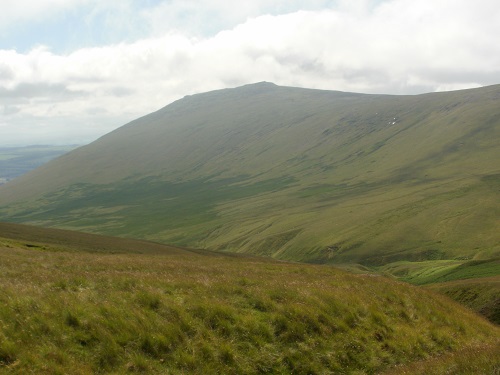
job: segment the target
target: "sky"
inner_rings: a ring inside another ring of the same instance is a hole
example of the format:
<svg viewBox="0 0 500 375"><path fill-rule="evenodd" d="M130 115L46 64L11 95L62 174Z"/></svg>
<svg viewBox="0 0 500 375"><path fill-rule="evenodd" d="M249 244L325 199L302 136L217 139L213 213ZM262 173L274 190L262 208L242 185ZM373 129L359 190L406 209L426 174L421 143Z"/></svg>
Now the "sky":
<svg viewBox="0 0 500 375"><path fill-rule="evenodd" d="M273 82L280 85L366 93L413 94L478 87L500 83L500 5L496 0L149 0L0 0L0 147L34 144L86 144L136 118L145 115L187 95L263 81Z"/></svg>

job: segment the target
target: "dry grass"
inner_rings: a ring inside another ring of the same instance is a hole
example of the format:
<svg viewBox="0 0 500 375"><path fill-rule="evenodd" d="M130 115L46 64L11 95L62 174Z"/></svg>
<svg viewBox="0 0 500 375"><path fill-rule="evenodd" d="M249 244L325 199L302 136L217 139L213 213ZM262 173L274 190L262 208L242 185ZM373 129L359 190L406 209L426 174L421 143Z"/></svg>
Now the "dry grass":
<svg viewBox="0 0 500 375"><path fill-rule="evenodd" d="M489 277L474 279L454 281L429 285L428 288L443 294L481 314L496 324L500 324L500 276Z"/></svg>
<svg viewBox="0 0 500 375"><path fill-rule="evenodd" d="M332 373L373 374L394 366L430 358L440 353L452 353L463 348L480 344L497 349L498 328L448 300L426 290L376 276L354 275L328 267L294 264L236 257L210 256L192 253L152 254L112 254L75 251L54 250L49 246L34 248L13 240L0 240L0 373L80 374L137 372L182 374L187 373L295 373L299 374Z"/></svg>
<svg viewBox="0 0 500 375"><path fill-rule="evenodd" d="M403 366L398 366L384 373L384 375L457 375L486 374L496 375L500 374L500 361L498 357L499 351L498 345L476 345L474 346L468 346L454 352L434 357L424 361L418 361L409 365Z"/></svg>

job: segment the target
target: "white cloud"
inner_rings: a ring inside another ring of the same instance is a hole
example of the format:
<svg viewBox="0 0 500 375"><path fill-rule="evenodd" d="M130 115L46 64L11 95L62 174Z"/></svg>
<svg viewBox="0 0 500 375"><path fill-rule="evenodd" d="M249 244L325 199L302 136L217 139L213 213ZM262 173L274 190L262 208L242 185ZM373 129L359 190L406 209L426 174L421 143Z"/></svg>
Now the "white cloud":
<svg viewBox="0 0 500 375"><path fill-rule="evenodd" d="M377 4L372 1L344 1L334 9L300 11L279 15L264 15L248 19L234 27L207 37L187 33L171 32L134 42L78 50L66 55L59 55L42 46L24 54L13 51L0 51L0 101L0 118L2 142L14 142L21 131L43 139L80 139L89 140L141 115L151 112L184 95L264 80L286 85L349 91L389 93L415 93L480 86L500 82L500 45L497 40L500 30L500 10L495 0L484 0L474 3L463 0L393 0ZM259 1L243 3L242 9L215 0L203 3L212 9L228 9L228 21L267 9L269 13L286 10L286 1L270 2ZM199 3L173 1L162 7L185 7ZM311 4L319 8L329 2L319 1ZM166 11L158 8L158 17ZM274 4L274 11L267 4Z"/></svg>
<svg viewBox="0 0 500 375"><path fill-rule="evenodd" d="M142 10L142 15L152 26L153 30L158 34L168 31L175 30L192 35L212 35L221 30L230 29L241 23L264 14L275 15L290 13L298 9L307 10L319 10L332 7L339 2L335 0L246 0L237 1L216 0L172 0L161 2L156 6ZM360 0L349 0L354 3Z"/></svg>
<svg viewBox="0 0 500 375"><path fill-rule="evenodd" d="M0 30L5 29L10 26L17 23L32 20L49 17L53 17L57 13L74 7L89 2L89 0L18 0L2 0L0 16Z"/></svg>

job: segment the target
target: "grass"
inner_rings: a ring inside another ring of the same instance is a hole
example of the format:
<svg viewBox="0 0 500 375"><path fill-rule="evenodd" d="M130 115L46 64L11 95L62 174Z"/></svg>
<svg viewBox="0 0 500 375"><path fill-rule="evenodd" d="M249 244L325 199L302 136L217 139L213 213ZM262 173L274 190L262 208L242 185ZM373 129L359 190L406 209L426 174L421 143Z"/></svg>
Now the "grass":
<svg viewBox="0 0 500 375"><path fill-rule="evenodd" d="M378 268L379 271L396 276L402 280L418 285L447 282L450 281L498 276L500 273L500 258L492 258L494 259L474 260L441 260L418 262L399 262L391 263L382 267Z"/></svg>
<svg viewBox="0 0 500 375"><path fill-rule="evenodd" d="M74 249L80 251L95 253L121 253L125 252L141 254L182 254L196 252L198 250L177 247L146 241L119 238L65 230L44 228L7 223L0 223L0 235L14 240L28 248L43 250L49 247L53 250L59 249L66 250Z"/></svg>
<svg viewBox="0 0 500 375"><path fill-rule="evenodd" d="M30 207L18 214L15 220L22 221L26 218L34 222L64 222L64 227L71 228L85 227L94 231L96 227L105 228L106 233L112 235L125 235L129 237L159 239L155 235L165 229L174 230L181 229L182 236L175 238L170 237L170 243L184 245L188 242L185 238L191 238L196 235L189 227L193 227L199 231L198 227L217 219L217 213L214 208L224 201L241 199L248 196L280 189L292 183L293 179L284 178L269 180L243 185L238 185L245 180L241 178L213 182L209 180L171 183L154 178L127 181L111 188L82 184L63 191L55 197L47 197L46 199L57 202L50 209L35 215ZM138 221L149 224L137 226ZM121 205L125 201L128 205Z"/></svg>
<svg viewBox="0 0 500 375"><path fill-rule="evenodd" d="M60 241L54 246L55 236L69 232L49 231L50 243L44 243L43 232L38 233L38 243L20 240L18 233L0 241L0 373L139 373L288 373L305 374L326 373L375 374L398 366L403 369L416 361L440 361L436 356L460 366L458 355L467 348L498 349L499 329L464 308L432 292L379 276L347 273L331 267L278 262L265 259L176 250L138 253L131 247L113 251L87 252L91 242L97 248L111 247L109 237L89 236L81 249L76 242L69 248ZM483 361L483 368L499 365Z"/></svg>
<svg viewBox="0 0 500 375"><path fill-rule="evenodd" d="M500 324L500 262L498 258L493 259L477 260L441 260L418 262L396 262L377 268L378 271L417 285L425 285L429 288L445 295L477 312L496 324Z"/></svg>
<svg viewBox="0 0 500 375"><path fill-rule="evenodd" d="M431 289L446 295L456 301L468 307L487 318L496 324L500 324L500 276L487 277L431 284L427 287Z"/></svg>
<svg viewBox="0 0 500 375"><path fill-rule="evenodd" d="M435 375L450 374L459 375L482 374L496 374L500 373L500 364L498 360L498 347L494 346L485 345L483 346L472 346L464 348L452 354L448 355L439 356L405 366L396 366L395 368L383 373L385 375Z"/></svg>

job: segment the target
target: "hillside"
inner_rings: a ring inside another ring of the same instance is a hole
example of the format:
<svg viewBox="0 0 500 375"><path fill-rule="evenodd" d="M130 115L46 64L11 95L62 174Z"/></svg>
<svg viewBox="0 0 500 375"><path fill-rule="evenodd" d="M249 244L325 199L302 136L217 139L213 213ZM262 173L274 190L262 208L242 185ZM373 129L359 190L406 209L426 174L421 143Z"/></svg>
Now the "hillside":
<svg viewBox="0 0 500 375"><path fill-rule="evenodd" d="M42 249L47 245L52 249L62 249L68 251L72 249L95 253L108 253L112 254L117 253L154 254L168 254L205 253L210 254L208 252L201 250L183 248L145 241L105 236L72 231L14 224L0 222L0 237L13 240L29 248Z"/></svg>
<svg viewBox="0 0 500 375"><path fill-rule="evenodd" d="M429 288L438 292L446 295L456 301L472 309L500 326L500 276L494 277L475 278L463 280L438 283L429 285Z"/></svg>
<svg viewBox="0 0 500 375"><path fill-rule="evenodd" d="M242 374L275 373L313 374L327 373L370 374L382 372L440 374L452 367L457 374L492 373L498 370L499 328L448 299L425 289L374 275L355 275L327 266L301 264L167 248L144 251L146 244L138 241L91 235L8 224L0 226L0 323L0 373L60 373L83 374L107 373L196 374L235 373Z"/></svg>
<svg viewBox="0 0 500 375"><path fill-rule="evenodd" d="M128 124L0 188L0 217L5 220L159 241L185 246L248 253L292 260L327 263L359 263L372 267L400 261L491 259L500 255L500 166L500 85L461 91L410 96L371 95L281 87L266 82L189 96Z"/></svg>

